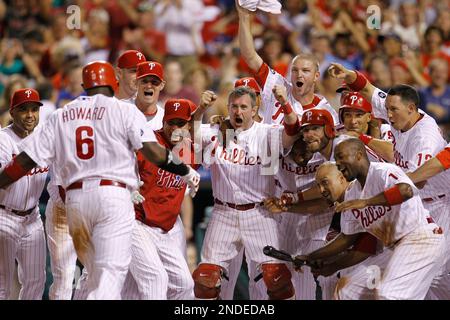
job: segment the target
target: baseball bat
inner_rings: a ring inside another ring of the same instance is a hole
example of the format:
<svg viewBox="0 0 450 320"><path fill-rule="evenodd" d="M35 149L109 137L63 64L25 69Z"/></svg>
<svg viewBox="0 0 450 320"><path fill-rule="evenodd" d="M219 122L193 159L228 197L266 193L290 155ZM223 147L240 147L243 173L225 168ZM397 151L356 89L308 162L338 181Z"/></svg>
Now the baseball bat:
<svg viewBox="0 0 450 320"><path fill-rule="evenodd" d="M263 253L268 256L284 261L290 262L294 264L297 267L301 267L301 266L306 264L306 261L295 259L295 257L287 252L282 250L279 250L271 246L265 246L263 249Z"/></svg>

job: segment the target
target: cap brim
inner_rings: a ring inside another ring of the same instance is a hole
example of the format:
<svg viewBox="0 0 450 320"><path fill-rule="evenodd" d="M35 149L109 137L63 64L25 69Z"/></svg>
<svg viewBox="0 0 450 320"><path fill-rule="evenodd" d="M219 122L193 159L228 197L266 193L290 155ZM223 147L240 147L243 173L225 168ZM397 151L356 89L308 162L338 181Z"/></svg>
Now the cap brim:
<svg viewBox="0 0 450 320"><path fill-rule="evenodd" d="M136 79L140 79L147 76L154 76L161 80L162 82L163 80L158 74L152 73L148 73L146 74L141 75L137 77L136 78Z"/></svg>
<svg viewBox="0 0 450 320"><path fill-rule="evenodd" d="M182 118L178 115L168 115L163 117L163 121L167 121L175 119L186 120L184 121L189 121L193 118L192 117L191 115L189 119Z"/></svg>
<svg viewBox="0 0 450 320"><path fill-rule="evenodd" d="M44 105L38 100L28 100L23 102L22 102L11 107L10 110L12 110L26 103L37 103L40 107Z"/></svg>

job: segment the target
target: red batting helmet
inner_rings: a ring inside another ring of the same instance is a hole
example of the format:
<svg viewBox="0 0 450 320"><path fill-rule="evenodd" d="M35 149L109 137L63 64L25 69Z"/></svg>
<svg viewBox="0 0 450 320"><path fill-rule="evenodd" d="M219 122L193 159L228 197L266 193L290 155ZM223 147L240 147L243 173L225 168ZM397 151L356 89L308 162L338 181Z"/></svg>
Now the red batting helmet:
<svg viewBox="0 0 450 320"><path fill-rule="evenodd" d="M96 87L105 86L109 86L113 91L117 91L118 85L117 80L115 74L114 69L110 63L103 61L94 61L84 66L82 72L83 82L83 86L84 90Z"/></svg>
<svg viewBox="0 0 450 320"><path fill-rule="evenodd" d="M335 133L334 122L333 118L330 112L324 109L313 108L304 112L302 116L301 123L302 128L309 125L322 125L325 127L324 131L326 136L329 138L335 137Z"/></svg>
<svg viewBox="0 0 450 320"><path fill-rule="evenodd" d="M342 105L339 109L339 115L341 124L343 121L343 111L346 109L355 109L360 110L366 113L371 113L372 111L372 107L370 103L358 92L350 92L346 93L342 101Z"/></svg>

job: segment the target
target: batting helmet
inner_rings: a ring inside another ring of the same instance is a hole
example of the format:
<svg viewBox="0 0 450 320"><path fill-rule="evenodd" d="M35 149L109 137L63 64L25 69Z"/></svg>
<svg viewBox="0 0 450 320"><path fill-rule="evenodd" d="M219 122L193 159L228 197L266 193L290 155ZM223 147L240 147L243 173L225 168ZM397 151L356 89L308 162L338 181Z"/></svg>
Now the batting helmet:
<svg viewBox="0 0 450 320"><path fill-rule="evenodd" d="M329 138L335 137L335 132L334 121L332 116L328 110L322 109L313 108L304 112L302 116L301 123L302 128L309 125L322 125L325 127L324 131L326 136Z"/></svg>
<svg viewBox="0 0 450 320"><path fill-rule="evenodd" d="M105 86L109 86L113 91L117 91L118 85L113 66L107 62L103 61L94 61L84 66L82 72L83 82L83 86L84 90L96 87Z"/></svg>
<svg viewBox="0 0 450 320"><path fill-rule="evenodd" d="M355 109L360 110L366 113L371 113L372 111L372 107L370 103L358 92L348 92L350 93L346 93L342 101L342 105L339 109L339 112L340 122L343 123L343 111L346 109Z"/></svg>

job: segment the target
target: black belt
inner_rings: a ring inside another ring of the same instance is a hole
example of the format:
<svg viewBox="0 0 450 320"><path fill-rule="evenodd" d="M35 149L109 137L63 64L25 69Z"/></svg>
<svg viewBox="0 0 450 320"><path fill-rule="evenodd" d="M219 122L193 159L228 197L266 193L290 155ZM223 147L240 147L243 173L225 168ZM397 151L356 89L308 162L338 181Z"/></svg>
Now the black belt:
<svg viewBox="0 0 450 320"><path fill-rule="evenodd" d="M23 211L12 209L9 208L3 205L0 205L0 208L11 212L19 216L25 216L29 215L35 210L36 206L28 210Z"/></svg>

